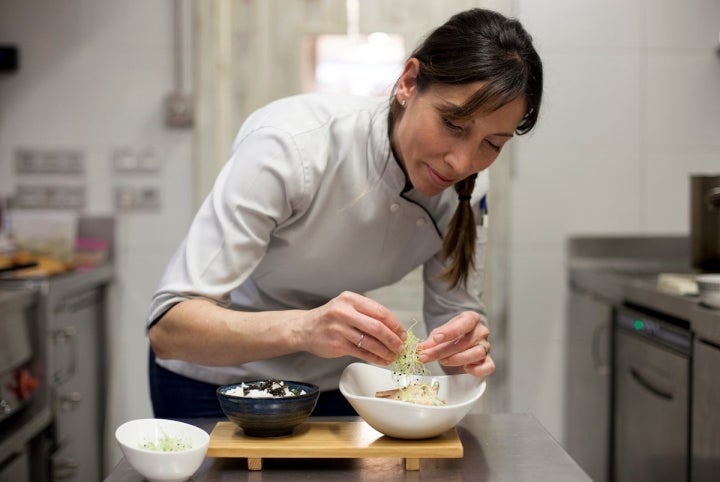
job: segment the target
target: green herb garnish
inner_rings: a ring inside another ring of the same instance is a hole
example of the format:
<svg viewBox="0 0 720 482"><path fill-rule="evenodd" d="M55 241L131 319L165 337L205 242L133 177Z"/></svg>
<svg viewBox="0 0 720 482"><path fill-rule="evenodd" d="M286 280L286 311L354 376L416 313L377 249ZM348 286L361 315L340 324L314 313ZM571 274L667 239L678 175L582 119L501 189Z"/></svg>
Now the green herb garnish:
<svg viewBox="0 0 720 482"><path fill-rule="evenodd" d="M413 318L413 322L407 331L407 337L404 343L403 351L393 364L393 377L396 382L400 383L402 377L415 376L427 376L429 372L424 363L419 361L419 353L418 346L420 341L411 329L419 322Z"/></svg>
<svg viewBox="0 0 720 482"><path fill-rule="evenodd" d="M182 439L179 437L171 437L163 432L163 435L158 439L154 441L147 441L140 444L141 448L154 451L167 452L173 452L187 450L193 447L191 443Z"/></svg>

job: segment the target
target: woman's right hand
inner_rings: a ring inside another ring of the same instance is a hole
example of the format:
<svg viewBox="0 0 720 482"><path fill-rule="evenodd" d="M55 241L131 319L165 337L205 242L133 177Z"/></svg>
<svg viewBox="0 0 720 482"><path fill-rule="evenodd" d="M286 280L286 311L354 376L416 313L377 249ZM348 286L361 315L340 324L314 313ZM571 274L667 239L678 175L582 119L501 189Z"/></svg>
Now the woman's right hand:
<svg viewBox="0 0 720 482"><path fill-rule="evenodd" d="M345 291L324 305L306 312L306 321L302 335L305 350L322 358L335 358L348 355L362 359L370 363L386 365L394 361L403 349L403 343L407 335L404 327L391 311L376 301L356 293Z"/></svg>

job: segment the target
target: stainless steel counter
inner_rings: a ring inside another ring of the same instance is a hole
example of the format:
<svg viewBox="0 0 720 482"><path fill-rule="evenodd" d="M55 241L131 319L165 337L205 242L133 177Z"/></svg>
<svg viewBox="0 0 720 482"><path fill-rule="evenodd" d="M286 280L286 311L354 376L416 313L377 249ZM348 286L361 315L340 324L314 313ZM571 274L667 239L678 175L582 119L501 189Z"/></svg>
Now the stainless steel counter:
<svg viewBox="0 0 720 482"><path fill-rule="evenodd" d="M192 480L196 482L229 480L238 481L289 481L293 480L386 482L393 481L484 481L491 482L544 481L563 482L591 480L531 414L469 414L457 427L464 449L464 456L460 459L422 459L419 471L405 471L403 461L397 458L361 459L263 459L263 471L247 471L247 459L223 459L207 458ZM124 459L112 470L104 482L140 482L144 480ZM196 420L191 422L210 432L216 420Z"/></svg>
<svg viewBox="0 0 720 482"><path fill-rule="evenodd" d="M570 285L580 290L601 298L614 305L630 303L646 307L688 322L693 333L699 337L720 345L720 310L710 309L700 304L697 296L680 296L661 291L657 286L658 276L663 273L675 273L692 275L687 237L610 237L606 238L592 237L570 239L568 246L568 272Z"/></svg>

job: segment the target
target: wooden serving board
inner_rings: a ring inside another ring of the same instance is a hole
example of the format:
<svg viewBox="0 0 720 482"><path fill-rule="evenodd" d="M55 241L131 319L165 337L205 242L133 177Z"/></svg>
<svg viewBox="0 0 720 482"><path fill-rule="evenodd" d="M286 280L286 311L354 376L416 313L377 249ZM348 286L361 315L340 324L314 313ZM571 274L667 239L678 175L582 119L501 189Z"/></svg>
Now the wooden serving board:
<svg viewBox="0 0 720 482"><path fill-rule="evenodd" d="M387 437L375 430L363 421L340 422L324 421L308 421L296 427L292 435L283 437L261 438L245 436L241 428L229 421L222 421L217 423L211 433L207 456L221 458L248 458L248 470L262 470L262 458L389 458L396 457L405 458L405 470L419 470L420 458L463 458L463 448L455 427L432 439L412 440L404 440Z"/></svg>

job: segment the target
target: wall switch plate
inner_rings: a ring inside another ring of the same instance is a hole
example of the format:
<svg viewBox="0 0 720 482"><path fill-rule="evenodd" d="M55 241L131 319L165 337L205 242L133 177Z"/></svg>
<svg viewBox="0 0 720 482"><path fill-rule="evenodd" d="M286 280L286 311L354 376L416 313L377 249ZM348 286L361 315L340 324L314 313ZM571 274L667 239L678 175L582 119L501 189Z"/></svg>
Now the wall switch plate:
<svg viewBox="0 0 720 482"><path fill-rule="evenodd" d="M187 128L193 126L194 118L194 112L193 99L191 95L180 91L175 91L168 94L165 100L165 124L169 127Z"/></svg>
<svg viewBox="0 0 720 482"><path fill-rule="evenodd" d="M119 147L112 150L111 155L111 161L114 173L123 174L155 173L160 171L160 160L153 148L136 149L129 147Z"/></svg>
<svg viewBox="0 0 720 482"><path fill-rule="evenodd" d="M82 209L86 207L85 190L85 186L30 185L17 185L15 191L13 198L13 206L19 208L67 209Z"/></svg>
<svg viewBox="0 0 720 482"><path fill-rule="evenodd" d="M158 210L160 207L160 197L158 189L154 187L122 186L115 186L115 205L118 210L125 211L147 211Z"/></svg>
<svg viewBox="0 0 720 482"><path fill-rule="evenodd" d="M56 149L48 148L18 148L15 152L15 172L19 174L82 174L84 171L84 153L81 149L73 148L60 148Z"/></svg>

